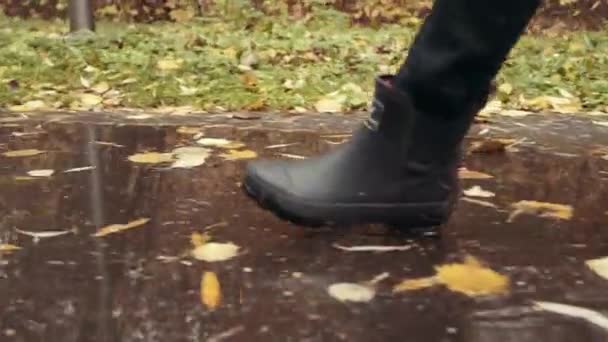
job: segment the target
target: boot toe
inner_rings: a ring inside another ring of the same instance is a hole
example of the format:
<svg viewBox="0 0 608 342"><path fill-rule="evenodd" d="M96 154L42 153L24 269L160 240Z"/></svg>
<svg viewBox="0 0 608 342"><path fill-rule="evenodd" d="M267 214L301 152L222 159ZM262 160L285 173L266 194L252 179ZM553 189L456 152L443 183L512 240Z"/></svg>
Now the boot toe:
<svg viewBox="0 0 608 342"><path fill-rule="evenodd" d="M250 192L257 196L263 196L265 193L288 192L293 186L292 180L287 171L287 162L282 160L261 160L259 161L250 162L247 166L246 170L245 185Z"/></svg>

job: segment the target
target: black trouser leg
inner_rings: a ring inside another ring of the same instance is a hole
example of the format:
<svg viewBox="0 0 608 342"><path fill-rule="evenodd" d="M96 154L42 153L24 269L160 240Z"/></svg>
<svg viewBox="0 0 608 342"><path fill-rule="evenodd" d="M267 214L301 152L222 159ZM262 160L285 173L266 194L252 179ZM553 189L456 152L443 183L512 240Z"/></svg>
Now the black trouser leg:
<svg viewBox="0 0 608 342"><path fill-rule="evenodd" d="M397 85L410 94L419 110L426 113L452 117L465 114L477 105L483 105L491 83L509 52L517 41L540 4L540 0L436 0L431 13L422 26L397 77Z"/></svg>

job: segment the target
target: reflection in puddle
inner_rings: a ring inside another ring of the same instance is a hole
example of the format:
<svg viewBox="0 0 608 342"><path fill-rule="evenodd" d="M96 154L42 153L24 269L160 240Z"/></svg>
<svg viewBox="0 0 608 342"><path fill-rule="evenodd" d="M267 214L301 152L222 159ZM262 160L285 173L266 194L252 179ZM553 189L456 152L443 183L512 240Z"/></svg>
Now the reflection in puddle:
<svg viewBox="0 0 608 342"><path fill-rule="evenodd" d="M0 129L0 152L35 149L45 153L18 157L0 157L0 243L22 248L0 254L0 336L2 341L312 341L597 341L607 338L602 330L576 319L530 309L526 304L533 300L545 300L593 308L605 314L608 309L608 283L583 264L586 260L608 256L608 233L605 213L608 209L608 161L588 151L608 143L608 132L569 125L571 132L585 130L594 143L565 134L543 135L544 131L564 129L561 124L506 125L497 130L503 136L525 137L532 144L519 144L515 152L468 155L465 167L494 177L464 180L465 190L477 186L489 195L462 202L457 212L438 237L403 234L384 227L357 227L311 231L291 226L258 209L239 189L244 160L228 160L221 155L251 150L264 157L309 156L333 147L344 139L344 135L290 130L237 129L233 126L190 124L171 125L49 122L37 128L37 123L4 121ZM460 260L469 253L510 279L512 289L508 295L472 299L439 286L393 294L392 287L404 279L429 277L435 273L434 266ZM180 147L196 146L201 137L230 140L230 146L216 140L202 166L173 169L162 163L139 164L128 160L133 154L149 152L168 153ZM378 282L374 299L364 304L340 303L326 293L332 283L362 283L385 273L389 277ZM194 236L221 244L241 246L237 256L220 262L202 262L190 255ZM544 218L540 212L525 212L509 223L512 203L522 201L563 204L572 207L572 219ZM212 311L201 294L204 273L215 275L222 300ZM126 225L141 218L149 222L102 237L93 236L102 226ZM348 251L333 246L412 246L390 251ZM17 231L71 233L36 239ZM55 170L50 177L27 177L30 170Z"/></svg>

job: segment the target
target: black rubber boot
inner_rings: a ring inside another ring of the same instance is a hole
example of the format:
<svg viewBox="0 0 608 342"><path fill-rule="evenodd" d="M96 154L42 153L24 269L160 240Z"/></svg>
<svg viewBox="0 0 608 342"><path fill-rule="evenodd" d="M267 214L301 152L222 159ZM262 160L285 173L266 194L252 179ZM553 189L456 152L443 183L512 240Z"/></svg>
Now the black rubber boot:
<svg viewBox="0 0 608 342"><path fill-rule="evenodd" d="M449 218L458 193L457 169L460 161L461 144L479 106L469 108L468 115L460 115L455 119L419 113L413 106L409 96L392 86L392 77L384 76L377 79L372 115L353 135L350 141L327 154L304 160L293 160L255 161L248 165L244 185L245 190L264 207L270 209L281 217L299 224L308 225L366 223L382 223L408 228L440 225Z"/></svg>

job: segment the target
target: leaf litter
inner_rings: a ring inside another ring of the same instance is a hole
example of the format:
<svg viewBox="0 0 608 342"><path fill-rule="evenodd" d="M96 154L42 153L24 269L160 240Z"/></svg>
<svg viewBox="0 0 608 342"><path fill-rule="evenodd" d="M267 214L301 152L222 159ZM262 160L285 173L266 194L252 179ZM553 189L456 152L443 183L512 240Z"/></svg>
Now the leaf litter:
<svg viewBox="0 0 608 342"><path fill-rule="evenodd" d="M149 222L151 220L148 218L141 218L131 221L125 224L115 224L109 225L98 230L93 236L96 237L104 237L112 234L124 232L124 231L139 227Z"/></svg>
<svg viewBox="0 0 608 342"><path fill-rule="evenodd" d="M128 159L132 162L142 164L155 164L166 163L174 161L173 154L171 153L145 152L147 153L139 153L129 156Z"/></svg>
<svg viewBox="0 0 608 342"><path fill-rule="evenodd" d="M509 292L509 278L493 270L482 265L478 259L467 254L463 263L454 263L441 265L435 267L436 275L429 277L405 280L393 288L393 292L397 293L407 291L422 289L438 285L442 285L452 291L461 293L472 297L476 296L499 295L505 294Z"/></svg>

